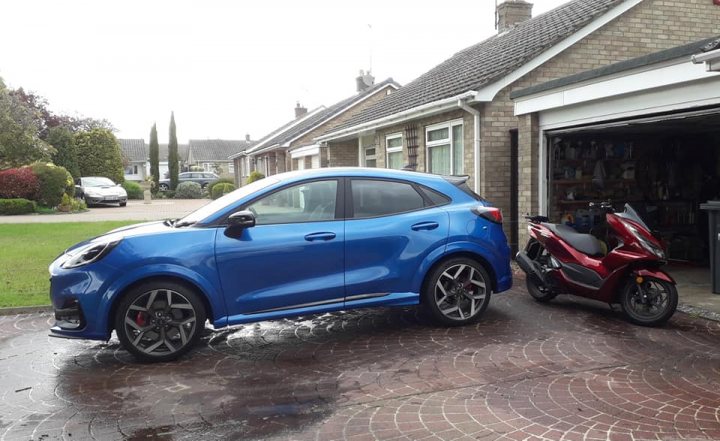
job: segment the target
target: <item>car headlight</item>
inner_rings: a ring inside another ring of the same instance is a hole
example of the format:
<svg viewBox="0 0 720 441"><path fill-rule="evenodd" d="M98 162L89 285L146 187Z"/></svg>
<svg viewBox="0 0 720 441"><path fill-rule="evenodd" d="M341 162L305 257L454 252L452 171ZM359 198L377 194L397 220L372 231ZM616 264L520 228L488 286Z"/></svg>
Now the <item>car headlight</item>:
<svg viewBox="0 0 720 441"><path fill-rule="evenodd" d="M68 259L62 263L61 267L67 269L75 268L95 262L106 256L121 240L113 240L115 241L99 242L90 243L73 250L68 253Z"/></svg>
<svg viewBox="0 0 720 441"><path fill-rule="evenodd" d="M101 194L97 190L91 189L87 189L83 192L87 195L92 196L100 196Z"/></svg>

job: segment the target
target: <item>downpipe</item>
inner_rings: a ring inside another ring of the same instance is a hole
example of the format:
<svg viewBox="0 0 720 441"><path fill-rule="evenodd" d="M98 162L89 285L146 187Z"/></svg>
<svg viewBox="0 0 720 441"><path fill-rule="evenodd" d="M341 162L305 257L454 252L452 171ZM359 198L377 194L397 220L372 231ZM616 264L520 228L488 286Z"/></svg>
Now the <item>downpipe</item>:
<svg viewBox="0 0 720 441"><path fill-rule="evenodd" d="M480 175L479 177L480 168L480 111L470 106L463 100L459 99L457 103L458 107L473 115L473 124L474 128L473 139L473 157L474 179L474 191L479 194L481 193L480 188Z"/></svg>

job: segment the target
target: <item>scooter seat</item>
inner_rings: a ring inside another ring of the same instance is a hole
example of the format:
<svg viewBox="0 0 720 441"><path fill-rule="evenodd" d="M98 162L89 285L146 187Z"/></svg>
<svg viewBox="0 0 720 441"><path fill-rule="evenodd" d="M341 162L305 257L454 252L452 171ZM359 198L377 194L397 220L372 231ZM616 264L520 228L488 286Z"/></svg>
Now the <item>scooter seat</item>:
<svg viewBox="0 0 720 441"><path fill-rule="evenodd" d="M601 257L605 255L602 245L598 239L589 234L583 234L566 225L558 224L542 223L542 225L549 229L555 234L575 249L587 255L594 257Z"/></svg>

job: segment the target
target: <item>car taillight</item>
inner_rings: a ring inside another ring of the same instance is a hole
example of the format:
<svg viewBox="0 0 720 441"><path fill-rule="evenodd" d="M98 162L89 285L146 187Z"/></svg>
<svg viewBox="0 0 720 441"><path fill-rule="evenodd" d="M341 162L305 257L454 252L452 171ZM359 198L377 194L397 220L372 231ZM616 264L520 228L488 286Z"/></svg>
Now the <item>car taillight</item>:
<svg viewBox="0 0 720 441"><path fill-rule="evenodd" d="M477 206L472 211L479 216L491 222L501 224L503 221L503 217L502 212L499 208L493 207L481 206Z"/></svg>

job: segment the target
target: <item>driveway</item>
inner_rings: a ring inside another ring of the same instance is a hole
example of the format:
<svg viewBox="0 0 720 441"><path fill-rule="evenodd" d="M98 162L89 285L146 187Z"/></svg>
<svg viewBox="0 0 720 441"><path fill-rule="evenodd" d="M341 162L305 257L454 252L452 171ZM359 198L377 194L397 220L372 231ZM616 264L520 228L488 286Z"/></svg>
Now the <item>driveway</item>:
<svg viewBox="0 0 720 441"><path fill-rule="evenodd" d="M186 200L160 199L147 204L142 201L133 200L129 201L126 207L110 206L100 206L89 208L89 212L68 214L37 215L39 214L8 216L0 216L0 223L45 223L68 222L88 222L118 220L161 220L169 218L180 218L212 201L208 199L190 199Z"/></svg>
<svg viewBox="0 0 720 441"><path fill-rule="evenodd" d="M40 314L0 317L0 439L299 439L303 440L368 439L429 440L523 439L580 440L720 439L720 323L679 313L663 328L652 329L630 325L605 305L577 301L562 296L549 305L535 303L521 287L494 297L482 321L473 327L437 328L413 308L366 310L248 325L215 332L208 330L199 348L177 363L139 365L112 339L109 343L61 340L47 337L51 316Z"/></svg>

